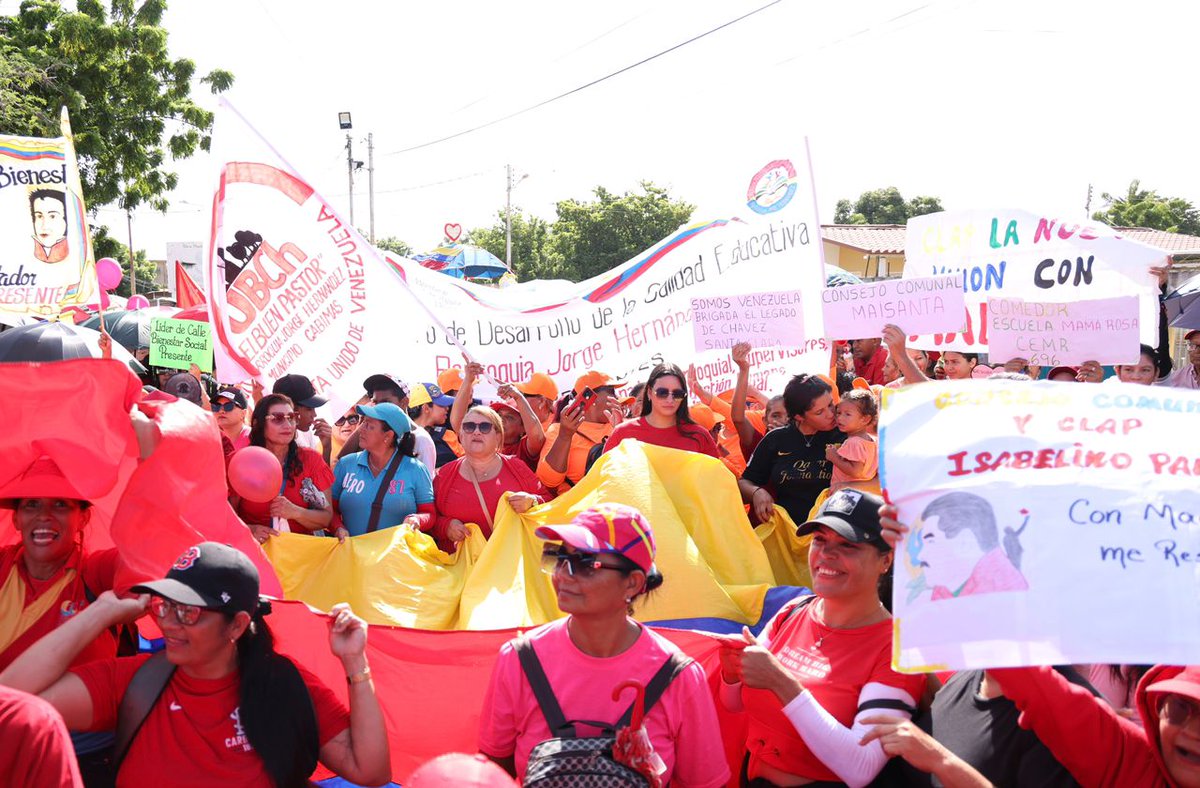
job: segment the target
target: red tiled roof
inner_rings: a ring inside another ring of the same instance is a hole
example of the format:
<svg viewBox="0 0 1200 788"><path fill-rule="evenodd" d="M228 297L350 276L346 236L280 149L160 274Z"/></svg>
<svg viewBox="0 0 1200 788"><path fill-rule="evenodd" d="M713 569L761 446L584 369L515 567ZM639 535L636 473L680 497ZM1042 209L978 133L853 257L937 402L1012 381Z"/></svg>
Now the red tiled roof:
<svg viewBox="0 0 1200 788"><path fill-rule="evenodd" d="M872 254L904 254L906 229L904 225L822 225L822 235L824 240L863 251Z"/></svg>
<svg viewBox="0 0 1200 788"><path fill-rule="evenodd" d="M1162 250L1174 254L1200 254L1200 237L1176 233L1171 233L1155 229L1131 227L1115 227L1114 229L1124 237Z"/></svg>

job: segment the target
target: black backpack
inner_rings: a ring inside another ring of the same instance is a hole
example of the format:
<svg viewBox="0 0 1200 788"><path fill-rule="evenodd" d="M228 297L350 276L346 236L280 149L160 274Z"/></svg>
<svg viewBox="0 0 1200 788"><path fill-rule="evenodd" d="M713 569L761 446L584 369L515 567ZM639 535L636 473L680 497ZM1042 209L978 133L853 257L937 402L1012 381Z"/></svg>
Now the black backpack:
<svg viewBox="0 0 1200 788"><path fill-rule="evenodd" d="M633 712L632 704L615 724L611 724L583 720L571 721L566 720L530 641L523 637L517 641L516 652L553 737L536 745L530 753L523 785L545 788L645 788L649 783L641 773L613 759L616 729L630 725ZM647 684L644 700L646 714L662 695L670 684L694 660L679 653L673 653ZM575 728L577 722L598 728L604 732L600 736L579 737Z"/></svg>

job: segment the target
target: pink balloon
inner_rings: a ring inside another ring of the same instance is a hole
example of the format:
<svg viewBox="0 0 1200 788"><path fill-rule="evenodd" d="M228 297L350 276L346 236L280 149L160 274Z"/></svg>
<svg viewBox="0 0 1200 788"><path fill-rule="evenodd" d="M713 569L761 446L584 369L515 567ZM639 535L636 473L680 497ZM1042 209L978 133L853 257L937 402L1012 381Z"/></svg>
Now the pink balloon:
<svg viewBox="0 0 1200 788"><path fill-rule="evenodd" d="M135 294L128 299L126 306L126 310L134 311L149 307L149 302L147 298L140 294Z"/></svg>
<svg viewBox="0 0 1200 788"><path fill-rule="evenodd" d="M282 466L276 457L266 447L248 446L234 453L228 464L228 477L233 490L244 499L257 503L268 503L279 495L283 480Z"/></svg>
<svg viewBox="0 0 1200 788"><path fill-rule="evenodd" d="M122 271L118 262L111 258L102 258L96 262L96 268L98 283L103 290L113 290L119 285L123 277Z"/></svg>

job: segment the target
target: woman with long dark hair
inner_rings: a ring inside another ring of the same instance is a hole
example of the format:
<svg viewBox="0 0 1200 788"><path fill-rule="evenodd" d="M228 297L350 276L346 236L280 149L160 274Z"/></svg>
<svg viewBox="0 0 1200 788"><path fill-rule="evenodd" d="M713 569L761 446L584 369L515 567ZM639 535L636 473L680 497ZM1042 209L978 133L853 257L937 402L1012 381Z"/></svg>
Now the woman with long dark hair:
<svg viewBox="0 0 1200 788"><path fill-rule="evenodd" d="M391 778L386 724L372 685L365 653L367 625L341 604L331 611L330 650L343 664L349 685L349 710L319 679L274 649L273 636L263 617L271 610L259 597L259 577L254 565L240 550L207 541L186 550L163 579L133 587L140 597L121 599L109 591L36 644L0 674L0 684L41 695L57 709L70 729L114 729L126 690L135 680L158 693L124 753L118 753L116 784L122 788L171 786L305 786L318 761L352 783L377 785ZM103 629L139 618L148 609L154 614L167 644L162 655L104 659L68 671L72 658Z"/></svg>
<svg viewBox="0 0 1200 788"><path fill-rule="evenodd" d="M605 444L604 452L612 450L624 439L635 439L655 445L707 454L719 460L720 455L717 446L710 433L691 419L687 403L688 393L685 374L677 365L664 363L653 368L645 385L640 418L623 422L615 428Z"/></svg>
<svg viewBox="0 0 1200 788"><path fill-rule="evenodd" d="M267 504L240 499L235 508L260 543L273 534L272 517L286 518L291 531L309 534L325 529L332 521L331 489L334 479L333 473L318 451L297 446L296 438L298 417L291 398L281 394L268 394L259 401L252 412L250 436L250 445L266 448L274 454L283 468L283 483L279 495Z"/></svg>

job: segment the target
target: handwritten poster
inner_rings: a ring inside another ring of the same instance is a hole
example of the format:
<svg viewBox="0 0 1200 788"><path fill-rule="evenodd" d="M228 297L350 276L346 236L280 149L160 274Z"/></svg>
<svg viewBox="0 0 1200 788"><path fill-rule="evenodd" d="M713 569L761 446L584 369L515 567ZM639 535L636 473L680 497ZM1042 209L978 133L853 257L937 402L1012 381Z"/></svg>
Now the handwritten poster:
<svg viewBox="0 0 1200 788"><path fill-rule="evenodd" d="M693 327L696 351L732 348L736 343L747 342L756 348L771 347L803 348L805 343L802 293L791 291L692 299Z"/></svg>
<svg viewBox="0 0 1200 788"><path fill-rule="evenodd" d="M911 338L908 346L923 349L989 353L988 298L1015 297L1030 301L1069 302L1126 296L1138 297L1140 342L1157 345L1158 288L1148 268L1165 264L1165 252L1122 237L1116 230L1099 222L1070 220L1014 209L943 212L912 218L907 224L903 279L952 274L957 278L965 298L965 324L961 331L922 333ZM994 352L988 357L993 364L1002 364L1010 358Z"/></svg>
<svg viewBox="0 0 1200 788"><path fill-rule="evenodd" d="M989 298L987 313L990 353L997 359L1025 358L1030 364L1045 366L1076 365L1089 361L1105 364L1136 363L1140 353L1139 308L1137 296L1069 302L1026 301L1019 298Z"/></svg>
<svg viewBox="0 0 1200 788"><path fill-rule="evenodd" d="M211 327L208 323L190 320L179 320L167 318L155 318L151 321L149 351L149 363L153 366L187 370L195 363L202 371L211 372L213 368L213 351Z"/></svg>
<svg viewBox="0 0 1200 788"><path fill-rule="evenodd" d="M884 325L895 324L909 334L961 331L965 323L964 300L959 278L952 275L885 280L863 284L826 288L822 293L825 336L830 339L853 339L881 337Z"/></svg>
<svg viewBox="0 0 1200 788"><path fill-rule="evenodd" d="M1006 381L959 381L923 384L885 393L881 421L881 483L912 530L897 549L894 584L896 668L911 672L1067 663L1193 664L1200 658L1200 503L1200 452L1183 435L1200 434L1200 392L1129 384L1025 383Z"/></svg>

